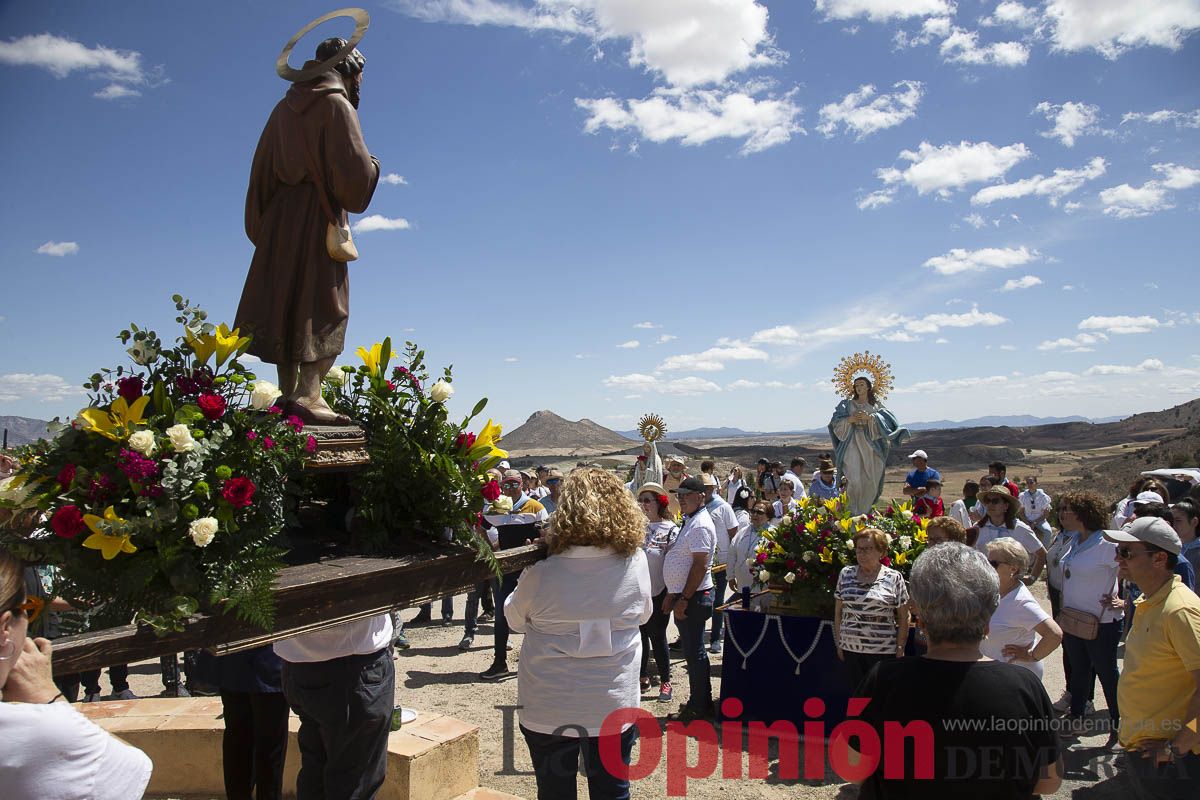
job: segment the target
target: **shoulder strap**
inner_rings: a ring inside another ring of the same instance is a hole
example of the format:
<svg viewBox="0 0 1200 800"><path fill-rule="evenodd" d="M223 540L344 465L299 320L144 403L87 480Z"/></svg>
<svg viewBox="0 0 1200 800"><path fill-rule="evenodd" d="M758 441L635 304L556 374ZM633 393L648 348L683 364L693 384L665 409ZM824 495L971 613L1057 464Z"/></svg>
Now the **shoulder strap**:
<svg viewBox="0 0 1200 800"><path fill-rule="evenodd" d="M300 136L306 159L309 172L318 194L320 203L330 224L340 228L342 224L341 218L333 212L324 183L324 176L318 165L312 152L306 135L302 131Z"/></svg>

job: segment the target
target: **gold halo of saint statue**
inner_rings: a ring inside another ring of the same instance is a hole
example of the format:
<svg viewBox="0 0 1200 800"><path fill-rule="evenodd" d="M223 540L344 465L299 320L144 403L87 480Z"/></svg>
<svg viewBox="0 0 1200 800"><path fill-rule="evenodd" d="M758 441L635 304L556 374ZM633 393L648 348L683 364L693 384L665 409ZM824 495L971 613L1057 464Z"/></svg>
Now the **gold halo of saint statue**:
<svg viewBox="0 0 1200 800"><path fill-rule="evenodd" d="M310 22L292 37L284 47L276 61L276 72L282 78L294 83L302 83L313 79L331 69L352 53L365 34L370 24L370 16L364 8L349 7L332 11ZM349 17L355 21L355 30L347 42L332 56L319 64L306 69L297 69L290 66L289 59L292 51L301 38L320 25L328 21L340 17Z"/></svg>
<svg viewBox="0 0 1200 800"><path fill-rule="evenodd" d="M854 381L860 377L868 377L875 397L881 401L886 397L893 385L893 377L890 364L884 361L882 357L869 351L865 351L842 357L834 371L833 383L838 394L844 397L855 397Z"/></svg>
<svg viewBox="0 0 1200 800"><path fill-rule="evenodd" d="M639 433L644 440L648 442L655 442L662 439L667 431L666 425L662 417L656 414L646 414L641 417L638 424L638 429Z"/></svg>

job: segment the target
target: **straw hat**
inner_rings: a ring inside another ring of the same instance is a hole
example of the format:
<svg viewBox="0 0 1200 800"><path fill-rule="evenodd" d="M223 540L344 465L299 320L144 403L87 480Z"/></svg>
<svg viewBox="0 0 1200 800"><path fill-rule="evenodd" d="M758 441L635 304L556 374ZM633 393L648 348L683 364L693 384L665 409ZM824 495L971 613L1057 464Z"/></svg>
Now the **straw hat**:
<svg viewBox="0 0 1200 800"><path fill-rule="evenodd" d="M978 491L977 498L986 505L986 499L991 496L1002 497L1008 503L1010 512L1015 513L1019 511L1020 505L1018 498L1012 495L1004 485L997 485Z"/></svg>

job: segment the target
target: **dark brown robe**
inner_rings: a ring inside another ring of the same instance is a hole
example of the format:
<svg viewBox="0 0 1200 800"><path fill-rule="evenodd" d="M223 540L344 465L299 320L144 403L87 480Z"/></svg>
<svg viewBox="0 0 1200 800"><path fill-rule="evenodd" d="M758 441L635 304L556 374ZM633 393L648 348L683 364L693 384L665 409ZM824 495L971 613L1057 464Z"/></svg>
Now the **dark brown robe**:
<svg viewBox="0 0 1200 800"><path fill-rule="evenodd" d="M331 259L324 243L329 219L322 206L309 164L320 170L333 213L345 219L345 211L360 213L367 209L380 175L379 162L367 151L355 108L349 103L340 76L331 70L313 81L294 84L274 109L262 133L254 157L246 200L245 229L256 248L234 321L242 334L253 336L248 352L268 363L308 363L342 353L349 312L348 264Z"/></svg>

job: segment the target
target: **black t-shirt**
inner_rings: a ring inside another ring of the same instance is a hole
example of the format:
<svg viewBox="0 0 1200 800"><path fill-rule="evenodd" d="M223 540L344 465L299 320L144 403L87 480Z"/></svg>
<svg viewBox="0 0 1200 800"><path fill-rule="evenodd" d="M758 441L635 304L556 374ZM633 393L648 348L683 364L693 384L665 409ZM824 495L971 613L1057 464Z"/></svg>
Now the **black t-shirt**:
<svg viewBox="0 0 1200 800"><path fill-rule="evenodd" d="M1060 751L1051 702L1039 679L1030 671L1010 664L990 661L956 662L917 657L882 662L867 675L855 696L871 700L860 716L876 730L883 745L879 766L863 786L862 798L969 798L975 800L1030 797L1043 768L1057 760ZM904 739L903 778L891 777L888 765L889 740L899 740L894 729L889 737L884 721L905 724L915 721L927 721L932 729L933 779L916 779L916 745L912 736Z"/></svg>

